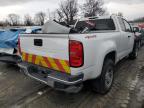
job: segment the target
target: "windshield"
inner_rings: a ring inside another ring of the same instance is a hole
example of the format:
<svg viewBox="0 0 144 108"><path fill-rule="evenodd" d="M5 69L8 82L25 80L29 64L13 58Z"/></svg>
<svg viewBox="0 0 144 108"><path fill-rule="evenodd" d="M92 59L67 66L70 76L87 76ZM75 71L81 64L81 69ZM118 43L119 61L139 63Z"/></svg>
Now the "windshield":
<svg viewBox="0 0 144 108"><path fill-rule="evenodd" d="M115 30L115 26L113 20L111 19L97 19L95 20L91 20L79 21L76 25L75 29L81 33L84 33L94 31L110 30Z"/></svg>

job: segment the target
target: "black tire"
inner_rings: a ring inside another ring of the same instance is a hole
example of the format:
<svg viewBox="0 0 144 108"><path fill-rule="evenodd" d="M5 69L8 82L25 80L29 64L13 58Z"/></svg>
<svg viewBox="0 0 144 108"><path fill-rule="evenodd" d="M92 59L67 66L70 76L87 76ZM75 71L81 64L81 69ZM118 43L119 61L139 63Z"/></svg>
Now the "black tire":
<svg viewBox="0 0 144 108"><path fill-rule="evenodd" d="M136 59L138 55L138 50L139 50L137 41L134 46L133 51L129 54L129 58L132 60Z"/></svg>
<svg viewBox="0 0 144 108"><path fill-rule="evenodd" d="M141 41L140 39L138 47L140 51L141 47Z"/></svg>
<svg viewBox="0 0 144 108"><path fill-rule="evenodd" d="M114 66L115 66L113 61L110 59L106 59L104 62L104 64L102 69L102 73L100 77L92 81L92 87L95 92L102 94L106 94L111 88L113 83L114 77L114 69L115 71ZM108 78L109 76L109 80Z"/></svg>

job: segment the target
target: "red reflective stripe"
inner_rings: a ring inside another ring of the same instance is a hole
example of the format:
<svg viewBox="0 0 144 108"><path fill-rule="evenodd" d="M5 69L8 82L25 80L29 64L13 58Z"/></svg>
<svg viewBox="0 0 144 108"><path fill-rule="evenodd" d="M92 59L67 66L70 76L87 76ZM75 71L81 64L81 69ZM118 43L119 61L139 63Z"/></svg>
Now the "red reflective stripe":
<svg viewBox="0 0 144 108"><path fill-rule="evenodd" d="M29 54L25 53L25 61L28 61L28 55Z"/></svg>
<svg viewBox="0 0 144 108"><path fill-rule="evenodd" d="M43 57L48 67L51 68L52 67L50 63L51 62L49 62L47 57Z"/></svg>
<svg viewBox="0 0 144 108"><path fill-rule="evenodd" d="M34 63L35 65L36 55L32 55L32 63Z"/></svg>
<svg viewBox="0 0 144 108"><path fill-rule="evenodd" d="M56 64L60 70L60 71L65 72L65 70L62 65L59 61L58 59L54 59L54 60Z"/></svg>
<svg viewBox="0 0 144 108"><path fill-rule="evenodd" d="M68 67L69 65L69 61L65 61L67 65Z"/></svg>

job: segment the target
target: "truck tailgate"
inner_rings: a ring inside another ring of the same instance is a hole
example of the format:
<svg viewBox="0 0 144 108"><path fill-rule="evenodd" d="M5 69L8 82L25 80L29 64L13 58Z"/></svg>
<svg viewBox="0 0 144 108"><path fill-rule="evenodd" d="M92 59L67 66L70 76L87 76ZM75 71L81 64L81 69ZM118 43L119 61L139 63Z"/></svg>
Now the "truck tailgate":
<svg viewBox="0 0 144 108"><path fill-rule="evenodd" d="M69 57L69 38L68 34L21 34L20 37L20 44L22 55L22 57L23 61L38 65L44 67L48 68L62 72L68 73L70 74Z"/></svg>

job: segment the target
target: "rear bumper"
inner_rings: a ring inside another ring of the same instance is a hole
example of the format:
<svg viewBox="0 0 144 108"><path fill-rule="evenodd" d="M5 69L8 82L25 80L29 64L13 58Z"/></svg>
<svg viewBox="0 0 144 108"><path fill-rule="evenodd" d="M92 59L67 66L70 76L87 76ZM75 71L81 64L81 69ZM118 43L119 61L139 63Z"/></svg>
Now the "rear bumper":
<svg viewBox="0 0 144 108"><path fill-rule="evenodd" d="M21 69L21 71L22 71L27 75L32 78L37 80L50 86L51 87L56 89L62 91L73 93L79 92L81 90L82 86L83 78L83 74L82 74L75 76L69 75L65 73L59 72L57 72L57 71L42 67L28 63L24 62L22 62L18 64Z"/></svg>

